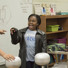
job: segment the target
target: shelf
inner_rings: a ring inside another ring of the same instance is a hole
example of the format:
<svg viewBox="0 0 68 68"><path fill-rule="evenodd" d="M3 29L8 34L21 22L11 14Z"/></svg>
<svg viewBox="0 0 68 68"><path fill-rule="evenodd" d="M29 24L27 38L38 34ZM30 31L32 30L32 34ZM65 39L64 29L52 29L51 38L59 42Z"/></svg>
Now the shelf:
<svg viewBox="0 0 68 68"><path fill-rule="evenodd" d="M68 18L68 15L42 15L40 16L45 16L46 19L50 19L59 18Z"/></svg>
<svg viewBox="0 0 68 68"><path fill-rule="evenodd" d="M46 34L50 34L59 33L64 32L68 32L68 30L60 30L56 32L46 32Z"/></svg>
<svg viewBox="0 0 68 68"><path fill-rule="evenodd" d="M65 37L66 39L66 44L68 47L68 15L41 15L40 18L41 16L41 21L40 30L44 31L46 33L46 37L47 41L50 39L62 38ZM57 24L63 28L63 30L61 30L53 32L46 32L47 28L45 27L48 25L57 25ZM67 56L65 54L64 56L64 60L61 61L66 61L67 60ZM52 66L58 61L56 60L57 61L50 64L48 64L48 66ZM66 54L66 53L67 52L63 53ZM61 55L61 52L60 53ZM55 59L56 59L56 58L55 57ZM60 61L59 60L59 62L60 62Z"/></svg>

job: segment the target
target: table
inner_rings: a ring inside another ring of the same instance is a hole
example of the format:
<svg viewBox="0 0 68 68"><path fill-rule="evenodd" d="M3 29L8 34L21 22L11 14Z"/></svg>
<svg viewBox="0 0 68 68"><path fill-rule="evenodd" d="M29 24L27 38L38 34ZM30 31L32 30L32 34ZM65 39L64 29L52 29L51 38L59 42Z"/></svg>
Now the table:
<svg viewBox="0 0 68 68"><path fill-rule="evenodd" d="M50 54L56 54L54 55L61 54L67 55L67 68L68 68L68 52L62 51L55 51L49 52L50 51L46 52ZM57 63L58 61L56 57Z"/></svg>

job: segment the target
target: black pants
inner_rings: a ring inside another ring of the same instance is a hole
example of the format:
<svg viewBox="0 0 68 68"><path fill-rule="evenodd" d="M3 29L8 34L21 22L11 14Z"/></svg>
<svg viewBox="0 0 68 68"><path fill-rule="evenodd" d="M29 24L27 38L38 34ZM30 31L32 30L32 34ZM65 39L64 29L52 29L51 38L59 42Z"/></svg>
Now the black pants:
<svg viewBox="0 0 68 68"><path fill-rule="evenodd" d="M26 63L26 68L34 68L34 62L29 61L27 62ZM36 68L41 68L41 66L39 66Z"/></svg>

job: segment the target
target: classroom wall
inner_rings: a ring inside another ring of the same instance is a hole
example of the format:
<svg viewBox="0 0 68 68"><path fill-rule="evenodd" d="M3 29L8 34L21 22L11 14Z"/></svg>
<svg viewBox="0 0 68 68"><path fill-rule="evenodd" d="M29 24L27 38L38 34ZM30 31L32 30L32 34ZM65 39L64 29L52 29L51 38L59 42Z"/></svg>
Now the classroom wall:
<svg viewBox="0 0 68 68"><path fill-rule="evenodd" d="M37 3L41 3L52 4L56 4L57 11L59 11L68 12L68 0L33 0L33 4Z"/></svg>
<svg viewBox="0 0 68 68"><path fill-rule="evenodd" d="M11 42L10 29L10 28L14 27L18 29L20 29L24 28L28 26L28 17L32 12L32 3L26 3L25 5L24 0L0 0L0 29L2 29L6 30L6 33L2 35L0 33L0 49L4 51L4 52L8 54L12 54L14 56L18 56L19 50L19 44L15 45L14 46ZM5 60L0 56L0 65L5 64ZM1 65L0 67L1 68Z"/></svg>
<svg viewBox="0 0 68 68"><path fill-rule="evenodd" d="M19 46L12 46L12 44L11 44L11 38L10 38L10 29L12 26L16 26L17 28L23 28L27 26L27 20L24 18L27 17L28 15L22 14L20 13L21 12L21 9L19 9L20 7L18 5L20 5L19 2L17 0L0 0L0 1L4 1L5 4L5 1L6 1L7 5L9 5L9 7L11 11L11 19L8 24L5 26L2 25L0 26L0 29L4 29L7 30L6 34L5 35L0 35L0 46L2 50L5 51L6 53L9 53L12 54L16 56L18 54ZM52 3L55 3L57 8L57 11L68 11L68 7L67 7L68 6L68 0L33 0L33 4L35 4L35 3L46 3L46 4L52 4ZM0 59L0 62L3 61L3 59ZM13 52L16 51L16 53ZM0 66L0 68L3 68ZM13 7L15 7L14 9ZM29 13L32 12L31 11ZM9 50L7 51L7 49ZM15 4L18 4L18 5ZM7 2L7 1L9 1ZM12 6L12 5L14 5ZM18 23L18 22L20 22ZM7 38L7 37L9 37ZM20 1L20 0L19 0ZM21 1L22 1L22 0ZM23 0L24 1L24 0ZM2 26L3 26L3 27ZM5 41L5 42L4 42ZM19 44L18 44L19 45ZM1 57L0 57L1 58ZM1 64L1 63L0 63Z"/></svg>

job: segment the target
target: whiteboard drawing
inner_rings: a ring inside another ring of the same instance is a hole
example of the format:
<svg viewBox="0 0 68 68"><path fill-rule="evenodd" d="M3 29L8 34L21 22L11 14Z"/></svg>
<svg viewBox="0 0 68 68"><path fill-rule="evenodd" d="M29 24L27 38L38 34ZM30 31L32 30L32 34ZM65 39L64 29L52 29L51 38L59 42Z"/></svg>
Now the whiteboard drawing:
<svg viewBox="0 0 68 68"><path fill-rule="evenodd" d="M32 4L30 3L24 3L22 2L23 0L20 2L21 9L22 11L22 13L29 14L32 12Z"/></svg>
<svg viewBox="0 0 68 68"><path fill-rule="evenodd" d="M8 7L6 6L8 5L0 5L0 24L3 24L1 25L6 24L9 22L9 21L11 17L11 14Z"/></svg>
<svg viewBox="0 0 68 68"><path fill-rule="evenodd" d="M20 0L24 3L32 3L32 0Z"/></svg>

